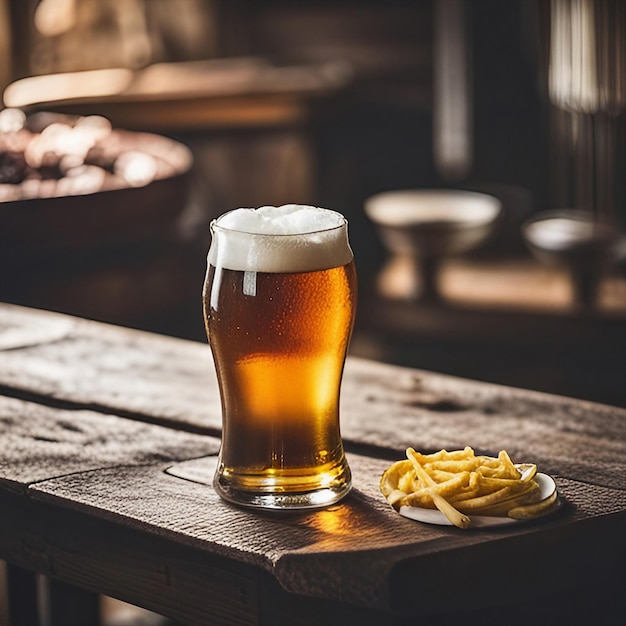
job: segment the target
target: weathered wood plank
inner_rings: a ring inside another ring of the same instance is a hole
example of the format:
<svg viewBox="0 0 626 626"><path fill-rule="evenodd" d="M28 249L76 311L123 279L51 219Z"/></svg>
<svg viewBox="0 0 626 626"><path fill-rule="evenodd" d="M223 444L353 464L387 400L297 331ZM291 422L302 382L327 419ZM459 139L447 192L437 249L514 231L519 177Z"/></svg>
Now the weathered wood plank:
<svg viewBox="0 0 626 626"><path fill-rule="evenodd" d="M222 501L210 486L165 474L166 465L117 468L74 474L34 485L29 490L32 499L73 509L131 528L141 529L203 552L261 568L274 575L284 588L293 593L332 599L345 603L390 610L388 580L392 569L408 559L418 559L439 553L442 558L460 548L498 542L502 551L519 560L519 567L528 562L524 537L531 534L539 544L549 538L557 543L563 525L581 528L576 540L582 538L585 520L617 513L611 533L621 532L623 524L618 512L626 510L626 492L555 477L566 506L551 518L491 531L465 532L453 528L423 525L405 519L393 511L378 492L378 480L387 462L351 454L349 460L354 472L354 491L341 503L324 511L280 514L261 513L237 508ZM195 464L196 476L203 476L209 484L216 464L213 457L189 462ZM554 558L554 549L546 554L533 557L532 568L544 558ZM535 583L540 586L546 582L539 577ZM518 553L516 545L524 545Z"/></svg>
<svg viewBox="0 0 626 626"><path fill-rule="evenodd" d="M26 568L34 569L86 589L90 589L147 608L191 626L251 626L262 624L269 626L297 626L323 623L335 626L357 623L367 626L383 626L391 621L389 614L368 608L342 605L330 599L316 599L290 594L279 586L272 574L251 565L233 561L176 541L167 533L146 531L145 526L135 528L80 511L22 496L0 489L0 508L4 513L0 518L0 554Z"/></svg>
<svg viewBox="0 0 626 626"><path fill-rule="evenodd" d="M623 461L626 457L626 410L619 408L372 362L351 357L347 362L342 391L342 433L349 449L365 445L401 451L409 445L423 450L452 449L470 445L482 452L496 453L506 448L515 460L537 462L543 471L626 489ZM0 383L11 391L48 402L51 398L71 406L86 407L183 429L219 435L221 424L221 407L209 346L71 318L73 324L71 332L55 342L0 352ZM0 306L0 312L20 320L22 308ZM26 314L24 324L28 326L32 318Z"/></svg>
<svg viewBox="0 0 626 626"><path fill-rule="evenodd" d="M158 534L149 534L58 506L43 505L37 501L0 489L0 555L10 562L60 579L85 589L112 596L175 618L186 624L215 624L225 626L257 625L257 574L253 569L235 568L226 560L174 544L161 538Z"/></svg>
<svg viewBox="0 0 626 626"><path fill-rule="evenodd" d="M61 339L69 334L75 325L75 320L71 316L53 314L32 309L10 305L0 305L0 350L10 350L45 343L49 343Z"/></svg>
<svg viewBox="0 0 626 626"><path fill-rule="evenodd" d="M79 407L123 414L139 415L142 419L208 433L218 433L221 426L221 411L215 374L210 349L201 343L186 342L163 336L67 317L73 322L71 332L56 341L39 343L20 349L0 351L0 384L8 395L13 392L45 401L55 400ZM15 327L22 322L24 332L32 326L35 333L33 310L9 305L0 305L0 313ZM41 316L66 319L66 316L40 312ZM27 313L22 320L22 310Z"/></svg>
<svg viewBox="0 0 626 626"><path fill-rule="evenodd" d="M27 485L54 477L108 467L145 464L187 459L217 453L220 441L211 437L177 431L155 425L124 419L113 415L101 414L83 410L75 411L56 409L12 398L0 397L0 487L22 490Z"/></svg>
<svg viewBox="0 0 626 626"><path fill-rule="evenodd" d="M342 402L342 430L349 449L369 452L369 457L349 454L356 489L340 504L324 511L275 515L239 510L221 501L208 485L216 458L193 459L217 452L218 440L182 430L219 434L219 400L209 347L74 319L54 340L23 337L10 348L0 351L0 384L11 397L0 399L0 557L80 586L124 599L191 624L289 623L285 611L294 609L293 624L310 621L335 607L370 607L360 621L373 624L384 613L453 605L445 586L402 584L401 571L417 582L424 567L437 567L439 584L451 571L456 585L472 572L459 566L487 558L515 565L516 576L528 577L527 592L536 594L560 574L566 587L576 580L591 584L598 573L589 564L599 563L612 575L624 553L626 410L351 359L347 363ZM423 526L400 517L381 499L377 484L381 471L409 445L429 449L469 446L490 453L506 447L516 460L538 462L541 470L552 473L567 504L556 516L524 525L482 532ZM504 575L493 583L510 600L512 586ZM172 473L191 472L197 483L165 472L173 466ZM31 323L13 307L12 318ZM314 606L303 600L317 597Z"/></svg>
<svg viewBox="0 0 626 626"><path fill-rule="evenodd" d="M342 431L349 441L403 450L409 445L423 450L455 449L470 445L478 451L494 454L505 448L516 462L536 462L542 471L606 486L626 489L626 410L619 408L514 388L477 382L355 359L348 364L342 392L346 400L342 407Z"/></svg>

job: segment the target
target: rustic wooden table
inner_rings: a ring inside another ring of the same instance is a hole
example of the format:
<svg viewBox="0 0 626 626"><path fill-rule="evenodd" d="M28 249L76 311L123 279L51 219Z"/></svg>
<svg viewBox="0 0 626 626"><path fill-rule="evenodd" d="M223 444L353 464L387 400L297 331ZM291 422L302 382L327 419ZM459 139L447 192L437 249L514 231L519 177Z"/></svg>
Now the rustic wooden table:
<svg viewBox="0 0 626 626"><path fill-rule="evenodd" d="M46 575L58 587L112 596L152 610L184 624L309 624L466 623L547 624L622 623L626 532L626 410L351 358L347 363L342 394L342 431L353 472L354 489L341 504L316 512L277 514L242 511L220 500L209 485L220 435L220 402L208 346L9 305L0 305L0 558L8 562L9 591L23 590L30 571ZM504 447L516 461L532 461L555 478L563 505L556 514L533 522L491 529L461 530L412 522L392 511L377 490L380 473L410 445L425 450L471 446L478 452L495 454ZM32 604L17 594L9 597L10 625L37 623ZM97 617L75 616L81 604L75 599L51 620L55 624L86 626Z"/></svg>

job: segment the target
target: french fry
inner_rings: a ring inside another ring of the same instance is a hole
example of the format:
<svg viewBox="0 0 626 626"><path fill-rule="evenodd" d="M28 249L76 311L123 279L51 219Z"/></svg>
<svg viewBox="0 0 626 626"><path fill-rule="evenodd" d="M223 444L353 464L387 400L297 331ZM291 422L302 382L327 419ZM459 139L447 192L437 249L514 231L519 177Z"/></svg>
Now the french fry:
<svg viewBox="0 0 626 626"><path fill-rule="evenodd" d="M414 468L418 477L426 486L435 505L448 519L451 523L460 528L467 528L470 524L470 518L461 513L450 504L444 497L437 493L436 488L436 483L424 469L417 458L415 458L415 452L412 448L408 448L406 453Z"/></svg>
<svg viewBox="0 0 626 626"><path fill-rule="evenodd" d="M408 494L404 494L404 496L401 500L397 501L395 505L392 504L398 511L401 506L409 506L432 509L437 508L434 503L430 490L426 488Z"/></svg>
<svg viewBox="0 0 626 626"><path fill-rule="evenodd" d="M397 510L404 506L439 509L451 523L460 528L467 528L471 523L469 515L508 516L514 519L528 519L549 511L558 499L556 491L547 498L541 500L541 491L535 478L537 471L536 465L529 463L515 465L506 451L501 449L497 457L476 455L471 447L466 447L462 450L443 450L425 455L410 448L406 450L407 459L394 463L383 473L380 483L381 491L391 505Z"/></svg>
<svg viewBox="0 0 626 626"><path fill-rule="evenodd" d="M403 476L410 472L412 467L410 461L406 460L395 463L384 472L381 478L380 485L380 489L384 496L386 497L398 487L399 483Z"/></svg>
<svg viewBox="0 0 626 626"><path fill-rule="evenodd" d="M388 503L395 507L396 503L402 502L408 496L405 492L398 489L394 489L386 496Z"/></svg>
<svg viewBox="0 0 626 626"><path fill-rule="evenodd" d="M522 520L531 518L543 513L554 505L557 500L557 493L555 490L552 495L537 503L513 508L508 511L508 516L514 519Z"/></svg>
<svg viewBox="0 0 626 626"><path fill-rule="evenodd" d="M521 474L521 482L530 482L535 476L537 472L537 466L534 464L525 463L527 464L521 464L517 466Z"/></svg>
<svg viewBox="0 0 626 626"><path fill-rule="evenodd" d="M433 490L440 496L447 499L451 494L453 495L467 483L470 476L466 473L461 473L444 482L437 483L432 487L427 486L407 494L401 504L403 505L416 506L414 505L422 506L424 501L428 502L430 498L432 502L431 493Z"/></svg>
<svg viewBox="0 0 626 626"><path fill-rule="evenodd" d="M541 500L538 486L536 486L527 492L515 496L497 503L489 507L486 507L480 511L480 515L495 516L508 516L509 512L515 508L522 507L537 503Z"/></svg>
<svg viewBox="0 0 626 626"><path fill-rule="evenodd" d="M493 505L510 495L510 491L508 487L503 487L497 491L464 500L459 503L459 509L460 509L467 513L481 510Z"/></svg>

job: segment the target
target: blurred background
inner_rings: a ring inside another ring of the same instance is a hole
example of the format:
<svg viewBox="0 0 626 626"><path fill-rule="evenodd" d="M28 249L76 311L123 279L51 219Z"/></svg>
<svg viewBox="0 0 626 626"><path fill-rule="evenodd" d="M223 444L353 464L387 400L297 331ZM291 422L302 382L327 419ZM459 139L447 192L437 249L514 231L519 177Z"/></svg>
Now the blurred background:
<svg viewBox="0 0 626 626"><path fill-rule="evenodd" d="M200 302L211 219L231 208L295 202L332 208L347 215L359 274L360 302L351 353L379 360L626 406L626 182L626 3L618 0L185 0L0 0L0 299L205 342Z"/></svg>

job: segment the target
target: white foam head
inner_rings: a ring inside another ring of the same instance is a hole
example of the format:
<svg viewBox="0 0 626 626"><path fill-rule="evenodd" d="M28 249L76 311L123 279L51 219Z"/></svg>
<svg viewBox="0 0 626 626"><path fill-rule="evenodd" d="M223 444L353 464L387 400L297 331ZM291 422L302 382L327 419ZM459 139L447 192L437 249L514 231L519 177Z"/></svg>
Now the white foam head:
<svg viewBox="0 0 626 626"><path fill-rule="evenodd" d="M214 266L241 271L274 272L299 272L323 270L347 264L352 260L352 252L348 244L346 219L335 211L310 206L290 204L277 207L267 206L256 209L240 208L223 215L212 222L212 241L208 256L209 263Z"/></svg>

